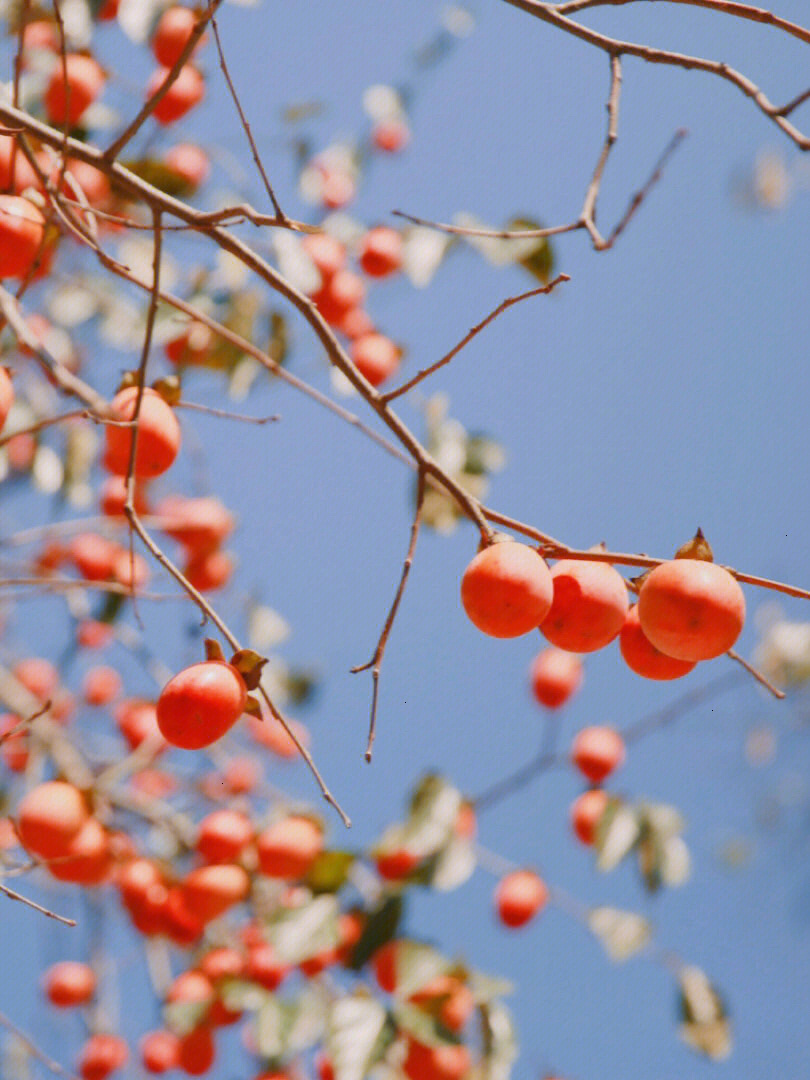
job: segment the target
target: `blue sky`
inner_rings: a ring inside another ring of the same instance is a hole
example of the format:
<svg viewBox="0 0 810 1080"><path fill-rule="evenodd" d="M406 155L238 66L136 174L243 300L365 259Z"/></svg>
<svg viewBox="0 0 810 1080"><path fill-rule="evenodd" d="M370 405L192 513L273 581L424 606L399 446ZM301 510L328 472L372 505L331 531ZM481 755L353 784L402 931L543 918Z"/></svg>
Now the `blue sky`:
<svg viewBox="0 0 810 1080"><path fill-rule="evenodd" d="M550 298L537 298L512 309L480 335L431 385L449 395L452 415L506 445L508 465L493 481L488 503L580 547L604 540L611 548L667 555L701 525L722 562L777 579L808 585L808 304L810 198L799 195L780 213L744 210L733 197L734 179L763 147L777 149L791 167L799 154L736 90L711 77L626 61L619 139L604 181L599 221L612 223L678 126L690 133L615 250L596 255L580 232L556 241L557 265L573 279ZM522 1053L513 1075L521 1080L551 1071L574 1080L699 1080L722 1068L741 1080L802 1075L810 1056L806 980L810 963L805 824L798 808L782 814L774 828L757 824L763 800L806 771L808 755L796 702L776 705L746 681L633 747L613 790L678 805L686 815L695 871L688 885L649 900L628 868L604 878L568 833L567 809L580 787L571 770L559 769L481 816L481 842L586 901L636 909L653 919L659 941L705 969L728 996L737 1043L729 1065L710 1065L677 1041L672 979L642 957L614 967L582 928L554 909L517 934L496 927L490 908L494 879L483 871L449 897L418 896L410 925L483 969L512 978ZM352 842L368 841L401 812L410 785L425 768L439 768L471 795L514 768L537 748L541 718L526 689L526 671L540 640L494 641L477 633L461 612L457 585L476 541L464 524L450 538L424 533L386 656L375 763L362 763L370 681L347 670L368 657L395 587L410 525L410 476L363 437L286 388L262 385L249 403L256 414L279 411L283 420L269 429L230 428L227 445L213 419L193 422L210 454L209 473L240 517L238 586L260 592L294 627L284 656L319 668L324 682L314 705L300 716L312 726L315 755L355 822ZM576 216L603 136L608 74L604 57L500 3L479 1L476 31L416 84L412 146L399 158L375 161L352 212L369 223L386 220L394 207L444 221L462 209L496 225L518 212L556 224ZM411 80L413 50L433 35L442 6L435 0L355 0L350 6L308 0L299 4L226 7L220 21L227 55L263 157L286 210L304 216L278 114L289 101L323 99L328 109L307 127L315 148L366 129L359 98L369 83ZM444 263L430 289L417 291L400 280L374 287L368 306L383 329L408 346L407 374L441 355L500 300L531 285L518 269L497 270L462 250ZM590 25L632 38L727 60L758 79L776 101L803 90L800 44L706 12L630 5L589 14ZM645 683L624 668L615 645L588 659L584 689L562 716L562 745L585 724L627 725L723 670L723 659L674 686ZM6 909L0 939L9 963L26 969L22 987L1 980L0 1007L34 1030L44 1030L33 979L43 962L62 956L63 932ZM185 124L191 137L221 143L246 162L245 146L208 47L203 64L212 74L208 105ZM747 731L765 723L779 735L776 760L754 771L742 752ZM329 388L313 340L298 323L291 369ZM190 659L196 646L177 644L190 614L150 628L171 664ZM741 834L751 839L750 859L734 872L717 857L718 849ZM110 35L108 56L133 78L149 64ZM298 766L278 771L278 781L309 797L310 779ZM209 374L193 382L195 400L219 403L222 390ZM44 1039L55 1053L67 1022L60 1019ZM249 482L233 485L233 464L248 460ZM782 0L780 13L800 20L805 5ZM751 619L739 646L748 655L756 639ZM420 430L419 412L403 400L402 416ZM41 520L43 504L24 508L25 521ZM800 603L784 603L792 618L809 617ZM118 933L110 946L123 952L134 947ZM766 598L747 590L750 613Z"/></svg>

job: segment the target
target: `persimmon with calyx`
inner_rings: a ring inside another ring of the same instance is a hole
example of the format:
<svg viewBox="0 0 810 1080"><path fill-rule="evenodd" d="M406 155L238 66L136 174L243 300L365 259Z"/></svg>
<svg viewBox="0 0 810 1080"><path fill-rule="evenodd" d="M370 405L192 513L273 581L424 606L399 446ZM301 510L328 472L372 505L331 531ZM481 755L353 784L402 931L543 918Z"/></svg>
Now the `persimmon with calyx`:
<svg viewBox="0 0 810 1080"><path fill-rule="evenodd" d="M258 835L256 842L260 870L265 876L289 880L298 880L305 876L323 848L323 834L321 829L311 818L300 816L289 816L270 825Z"/></svg>
<svg viewBox="0 0 810 1080"><path fill-rule="evenodd" d="M645 678L661 681L679 678L689 673L694 667L696 662L676 659L662 652L649 640L641 626L637 603L629 610L619 638L620 651L624 660L633 672Z"/></svg>
<svg viewBox="0 0 810 1080"><path fill-rule="evenodd" d="M183 117L202 101L205 94L205 83L202 75L192 64L186 64L181 69L177 77L155 107L152 114L157 122L164 126L168 125ZM158 68L150 78L147 84L146 94L149 99L159 91L167 80L170 68Z"/></svg>
<svg viewBox="0 0 810 1080"><path fill-rule="evenodd" d="M731 649L742 631L745 619L745 599L740 585L728 571L714 563L700 559L680 558L656 566L644 579L639 593L638 610L639 620L644 634L657 649L675 659L693 662L715 658Z"/></svg>
<svg viewBox="0 0 810 1080"><path fill-rule="evenodd" d="M72 53L60 58L52 74L44 94L43 103L50 122L57 125L75 126L90 105L97 99L105 83L105 72L94 58L78 53Z"/></svg>
<svg viewBox="0 0 810 1080"><path fill-rule="evenodd" d="M571 804L570 815L571 824L575 834L582 843L587 846L593 845L601 821L607 808L609 796L602 788L594 788L584 792Z"/></svg>
<svg viewBox="0 0 810 1080"><path fill-rule="evenodd" d="M137 422L138 434L134 465L134 475L139 478L149 478L163 474L173 463L179 451L181 440L180 426L172 409L158 393L150 388L144 388ZM124 424L113 423L105 425L105 445L104 465L109 472L123 476L127 474L133 438L133 428ZM113 419L119 421L134 420L139 388L133 385L122 390L112 399L111 408Z"/></svg>
<svg viewBox="0 0 810 1080"><path fill-rule="evenodd" d="M23 278L30 272L37 256L42 251L45 234L45 219L39 209L30 200L14 195L0 195L0 279L12 277Z"/></svg>
<svg viewBox="0 0 810 1080"><path fill-rule="evenodd" d="M504 540L489 545L479 552L469 564L462 578L461 597L466 614L478 629L494 637L507 638L519 636L537 628L547 614L552 602L553 586L550 572L545 562L533 548L512 540Z"/></svg>
<svg viewBox="0 0 810 1080"><path fill-rule="evenodd" d="M563 559L555 564L551 571L553 586L553 599L550 609L540 625L541 633L554 645L564 650L579 653L588 653L604 647L618 635L624 622L629 604L626 587L622 577L609 563Z"/></svg>
<svg viewBox="0 0 810 1080"><path fill-rule="evenodd" d="M625 748L624 741L619 733L610 727L602 726L591 726L583 729L575 736L571 750L571 761L587 779L596 784L600 783L625 761Z"/></svg>
<svg viewBox="0 0 810 1080"><path fill-rule="evenodd" d="M93 997L96 987L96 978L92 968L88 964L74 961L62 961L51 966L45 974L43 984L45 993L50 1003L60 1008L73 1007L87 1003Z"/></svg>
<svg viewBox="0 0 810 1080"><path fill-rule="evenodd" d="M533 870L519 870L508 874L499 882L495 892L495 907L500 920L506 927L517 928L529 922L545 905L548 899L548 890L544 882Z"/></svg>
<svg viewBox="0 0 810 1080"><path fill-rule="evenodd" d="M33 788L22 798L17 810L17 827L21 842L27 851L46 859L55 858L66 854L72 842L88 820L88 808L80 791L73 785L63 781L48 781Z"/></svg>
<svg viewBox="0 0 810 1080"><path fill-rule="evenodd" d="M581 685L583 676L583 665L578 655L555 648L549 648L540 652L532 663L530 671L530 680L533 693L537 701L547 708L559 708L573 696Z"/></svg>
<svg viewBox="0 0 810 1080"><path fill-rule="evenodd" d="M240 673L235 667L221 660L207 660L188 667L172 678L162 690L157 703L157 725L167 742L182 749L198 749L210 745L224 735L241 716L247 703L247 689Z"/></svg>

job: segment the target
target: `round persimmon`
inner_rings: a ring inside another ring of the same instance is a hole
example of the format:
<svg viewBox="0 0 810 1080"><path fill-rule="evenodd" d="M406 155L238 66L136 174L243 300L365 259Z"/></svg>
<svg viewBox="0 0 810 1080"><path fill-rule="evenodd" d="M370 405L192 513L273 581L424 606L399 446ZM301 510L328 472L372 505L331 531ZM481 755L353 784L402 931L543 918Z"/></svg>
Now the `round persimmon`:
<svg viewBox="0 0 810 1080"><path fill-rule="evenodd" d="M469 987L456 976L445 974L432 979L409 998L412 1003L423 1007L435 1014L444 1026L454 1032L460 1032L465 1027L475 1008L475 998Z"/></svg>
<svg viewBox="0 0 810 1080"><path fill-rule="evenodd" d="M108 834L96 818L90 817L85 823L60 856L49 862L48 868L52 876L58 880L87 886L98 885L104 882L109 876L112 866Z"/></svg>
<svg viewBox="0 0 810 1080"><path fill-rule="evenodd" d="M69 546L69 556L82 578L88 581L102 581L113 577L113 569L116 557L120 549L117 544L105 537L95 533L80 533L73 537Z"/></svg>
<svg viewBox="0 0 810 1080"><path fill-rule="evenodd" d="M80 791L73 785L63 781L50 781L37 785L24 795L18 806L17 827L21 842L27 851L47 859L58 857L66 854L72 842L88 820L88 808Z"/></svg>
<svg viewBox="0 0 810 1080"><path fill-rule="evenodd" d="M208 864L229 863L238 858L253 838L253 825L246 815L235 810L225 809L209 813L200 823L195 846L197 851Z"/></svg>
<svg viewBox="0 0 810 1080"><path fill-rule="evenodd" d="M115 712L115 721L119 730L126 740L131 750L135 750L147 739L151 740L153 744L160 745L163 737L158 726L156 708L155 703L134 699L128 699L117 706Z"/></svg>
<svg viewBox="0 0 810 1080"><path fill-rule="evenodd" d="M408 877L417 867L422 860L422 856L406 847L402 847L389 851L378 853L374 859L377 871L384 880L396 881Z"/></svg>
<svg viewBox="0 0 810 1080"><path fill-rule="evenodd" d="M515 541L504 541L491 544L476 555L465 570L461 585L461 597L465 612L477 628L491 636L502 638L516 637L537 628L545 617L551 605L553 588L551 575L545 562L533 548Z"/></svg>
<svg viewBox="0 0 810 1080"><path fill-rule="evenodd" d="M299 816L289 816L272 824L258 835L256 845L261 873L269 877L291 880L298 880L305 876L323 848L323 836L321 828L310 818Z"/></svg>
<svg viewBox="0 0 810 1080"><path fill-rule="evenodd" d="M372 133L372 142L377 149L387 153L395 153L405 148L409 142L411 135L409 126L404 119L397 117L383 118L375 124Z"/></svg>
<svg viewBox="0 0 810 1080"><path fill-rule="evenodd" d="M199 1076L208 1072L214 1062L216 1053L214 1039L211 1029L206 1026L200 1026L180 1038L178 1052L178 1065L181 1071L193 1076Z"/></svg>
<svg viewBox="0 0 810 1080"><path fill-rule="evenodd" d="M9 412L14 402L15 398L14 390L11 378L6 368L0 366L0 433L5 423Z"/></svg>
<svg viewBox="0 0 810 1080"><path fill-rule="evenodd" d="M238 978L243 974L245 967L245 957L238 951L232 947L223 946L209 950L199 962L201 972L214 984L223 979Z"/></svg>
<svg viewBox="0 0 810 1080"><path fill-rule="evenodd" d="M401 1068L409 1080L462 1080L471 1069L471 1058L469 1049L465 1044L451 1045L426 1046L410 1038L407 1054Z"/></svg>
<svg viewBox="0 0 810 1080"><path fill-rule="evenodd" d="M106 1080L111 1074L125 1065L129 1056L127 1044L121 1037L110 1034L94 1034L87 1039L81 1051L77 1068L82 1080Z"/></svg>
<svg viewBox="0 0 810 1080"><path fill-rule="evenodd" d="M291 969L289 965L281 960L272 945L268 943L259 943L248 947L245 971L246 977L271 992L278 988L289 973Z"/></svg>
<svg viewBox="0 0 810 1080"><path fill-rule="evenodd" d="M393 375L399 367L401 355L400 351L394 343L383 334L373 332L353 339L350 351L352 361L357 369L371 385L376 387Z"/></svg>
<svg viewBox="0 0 810 1080"><path fill-rule="evenodd" d="M299 756L300 752L294 740L281 723L271 717L265 717L264 721L252 717L249 722L249 731L254 740L271 751L276 756L286 760L291 760ZM311 741L309 730L303 723L294 719L287 719L286 723L302 746L308 749Z"/></svg>
<svg viewBox="0 0 810 1080"><path fill-rule="evenodd" d="M608 795L602 788L594 788L584 792L575 799L571 806L570 813L571 824L575 834L582 843L589 846L594 843L600 823L607 807L609 799Z"/></svg>
<svg viewBox="0 0 810 1080"><path fill-rule="evenodd" d="M371 967L377 982L381 989L390 994L395 992L397 985L397 954L399 947L399 940L390 940L376 950L371 959Z"/></svg>
<svg viewBox="0 0 810 1080"><path fill-rule="evenodd" d="M675 559L655 567L644 580L639 593L638 614L642 630L651 643L663 653L678 660L697 661L712 659L730 650L741 632L745 621L745 598L740 585L726 569L711 562L693 559Z"/></svg>
<svg viewBox="0 0 810 1080"><path fill-rule="evenodd" d="M559 708L575 694L581 685L583 676L583 665L579 655L556 648L548 648L541 651L535 658L530 669L530 680L533 693L538 703L548 708Z"/></svg>
<svg viewBox="0 0 810 1080"><path fill-rule="evenodd" d="M618 635L624 622L629 604L625 583L620 574L608 563L564 559L556 563L551 571L553 586L553 599L550 609L540 626L541 633L554 645L567 651L585 653L597 650L605 646Z"/></svg>
<svg viewBox="0 0 810 1080"><path fill-rule="evenodd" d="M177 1068L179 1063L179 1037L172 1032L165 1030L158 1030L146 1034L141 1041L140 1047L141 1061L144 1068L148 1072L154 1074L161 1074Z"/></svg>
<svg viewBox="0 0 810 1080"><path fill-rule="evenodd" d="M247 703L247 691L243 678L236 668L220 660L208 660L188 667L173 677L162 690L157 703L157 724L165 739L173 745L185 749L198 749L210 745L225 734L241 716Z"/></svg>
<svg viewBox="0 0 810 1080"><path fill-rule="evenodd" d="M648 679L663 681L679 678L689 673L695 667L695 662L676 659L662 652L654 646L642 629L639 617L638 604L634 604L629 610L619 638L621 656L633 672Z"/></svg>
<svg viewBox="0 0 810 1080"><path fill-rule="evenodd" d="M154 56L161 65L170 69L181 56L196 26L197 18L193 10L185 7L175 6L165 10L157 23L151 43Z"/></svg>
<svg viewBox="0 0 810 1080"><path fill-rule="evenodd" d="M359 261L364 272L369 276L375 278L383 278L396 272L402 264L403 252L402 236L396 229L381 226L370 229L365 235L361 243Z"/></svg>
<svg viewBox="0 0 810 1080"><path fill-rule="evenodd" d="M207 181L210 174L210 161L207 153L200 147L192 143L179 143L167 150L164 158L164 162L171 172L178 176L194 191Z"/></svg>
<svg viewBox="0 0 810 1080"><path fill-rule="evenodd" d="M133 474L141 479L162 475L173 463L179 451L181 440L180 426L172 409L156 391L144 387L137 424L138 434ZM109 472L123 476L127 474L133 438L133 427L113 423L105 426L106 449L103 463ZM129 421L134 419L139 389L133 386L120 391L113 399L111 406L113 418L119 421Z"/></svg>
<svg viewBox="0 0 810 1080"><path fill-rule="evenodd" d="M55 67L45 91L43 102L46 114L51 123L73 127L77 124L86 110L99 97L105 82L105 73L96 60L89 56L73 52L60 59Z"/></svg>
<svg viewBox="0 0 810 1080"><path fill-rule="evenodd" d="M366 289L361 277L349 270L342 269L325 279L320 289L311 298L325 321L331 325L338 325L349 311L362 306L365 299Z"/></svg>
<svg viewBox="0 0 810 1080"><path fill-rule="evenodd" d="M27 199L14 195L0 195L0 279L12 277L25 278L32 268L35 260L42 250L45 233L45 220L39 209Z"/></svg>
<svg viewBox="0 0 810 1080"><path fill-rule="evenodd" d="M323 279L330 278L345 267L346 261L346 250L344 245L333 236L327 233L316 233L305 236L301 243L302 247L317 268Z"/></svg>
<svg viewBox="0 0 810 1080"><path fill-rule="evenodd" d="M43 985L46 996L51 1003L58 1007L73 1007L87 1003L93 997L96 987L96 978L92 968L88 964L74 961L62 961L51 966L44 975Z"/></svg>
<svg viewBox="0 0 810 1080"><path fill-rule="evenodd" d="M191 497L172 495L164 498L156 505L155 512L160 519L163 531L186 548L191 556L199 556L215 551L233 531L235 523L233 515L218 498L209 496Z"/></svg>
<svg viewBox="0 0 810 1080"><path fill-rule="evenodd" d="M184 568L184 575L191 585L201 593L216 591L226 586L232 577L234 566L234 559L228 552L217 550L194 556L188 562Z"/></svg>
<svg viewBox="0 0 810 1080"><path fill-rule="evenodd" d="M531 920L546 904L548 897L548 890L542 879L532 870L519 870L508 874L499 882L495 892L495 909L502 924L511 928L521 927Z"/></svg>
<svg viewBox="0 0 810 1080"><path fill-rule="evenodd" d="M49 660L39 657L28 657L18 662L13 669L14 676L28 691L42 703L53 697L59 685L59 674L55 666Z"/></svg>
<svg viewBox="0 0 810 1080"><path fill-rule="evenodd" d="M183 117L202 101L205 94L205 83L202 75L192 64L186 64L181 69L177 77L153 110L153 115L158 123L164 126L168 125ZM166 81L170 70L162 67L155 71L148 81L146 93L148 99L161 89Z"/></svg>
<svg viewBox="0 0 810 1080"><path fill-rule="evenodd" d="M195 868L187 875L182 884L184 901L189 911L204 923L210 922L247 897L250 886L250 880L245 870L240 866L232 864L218 864Z"/></svg>
<svg viewBox="0 0 810 1080"><path fill-rule="evenodd" d="M625 761L625 745L621 735L612 728L604 726L590 726L579 731L572 742L571 755L572 762L589 781L596 784L600 783Z"/></svg>

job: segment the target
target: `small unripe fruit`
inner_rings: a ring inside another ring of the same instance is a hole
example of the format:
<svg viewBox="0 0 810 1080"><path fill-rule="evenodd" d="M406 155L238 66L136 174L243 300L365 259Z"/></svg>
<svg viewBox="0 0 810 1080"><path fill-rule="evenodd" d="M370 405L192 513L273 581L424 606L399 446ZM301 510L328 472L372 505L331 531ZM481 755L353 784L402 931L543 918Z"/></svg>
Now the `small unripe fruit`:
<svg viewBox="0 0 810 1080"><path fill-rule="evenodd" d="M600 783L625 761L625 744L620 734L612 728L601 726L592 726L583 729L577 734L572 744L571 755L572 762L587 779L596 784Z"/></svg>
<svg viewBox="0 0 810 1080"><path fill-rule="evenodd" d="M495 907L500 920L506 927L515 928L525 925L545 906L548 898L548 890L545 884L537 874L529 870L519 870L506 875L499 883L495 892Z"/></svg>
<svg viewBox="0 0 810 1080"><path fill-rule="evenodd" d="M144 388L138 419L138 435L134 467L135 477L146 478L161 475L172 465L180 448L181 434L179 424L171 407L152 389ZM106 449L104 463L109 472L125 476L128 470L133 436L133 428L109 423L105 428ZM128 421L134 418L139 388L133 386L120 391L111 402L114 419Z"/></svg>
<svg viewBox="0 0 810 1080"><path fill-rule="evenodd" d="M551 605L553 588L551 575L545 562L532 547L513 541L504 541L491 544L476 555L465 570L461 586L461 599L466 613L477 628L494 637L507 638L519 636L537 628L545 617Z"/></svg>
<svg viewBox="0 0 810 1080"><path fill-rule="evenodd" d="M247 702L247 690L241 675L234 667L222 661L210 660L190 666L173 677L163 689L157 703L157 724L164 737L172 745L186 749L198 749L212 744L229 730L242 714Z"/></svg>
<svg viewBox="0 0 810 1080"><path fill-rule="evenodd" d="M573 803L570 812L571 825L578 839L588 847L594 843L600 822L608 805L609 798L606 792L600 787L583 792Z"/></svg>
<svg viewBox="0 0 810 1080"><path fill-rule="evenodd" d="M741 587L728 571L712 562L692 559L675 559L655 567L644 580L639 594L638 613L642 630L653 645L668 656L687 661L708 660L723 654L733 647L743 627L745 616L745 600Z"/></svg>
<svg viewBox="0 0 810 1080"><path fill-rule="evenodd" d="M535 698L542 705L548 708L558 708L567 702L580 687L583 676L583 667L581 659L576 654L555 648L549 648L540 652L532 663L530 671L530 681Z"/></svg>
<svg viewBox="0 0 810 1080"><path fill-rule="evenodd" d="M694 668L696 662L680 660L665 654L655 647L645 634L640 623L637 604L631 607L621 631L619 641L622 657L633 672L646 678L657 680L670 680L684 676Z"/></svg>
<svg viewBox="0 0 810 1080"><path fill-rule="evenodd" d="M560 560L551 570L553 585L553 602L540 628L545 637L558 648L579 653L587 653L604 647L618 635L624 622L629 604L626 587L623 578L610 564L596 561Z"/></svg>

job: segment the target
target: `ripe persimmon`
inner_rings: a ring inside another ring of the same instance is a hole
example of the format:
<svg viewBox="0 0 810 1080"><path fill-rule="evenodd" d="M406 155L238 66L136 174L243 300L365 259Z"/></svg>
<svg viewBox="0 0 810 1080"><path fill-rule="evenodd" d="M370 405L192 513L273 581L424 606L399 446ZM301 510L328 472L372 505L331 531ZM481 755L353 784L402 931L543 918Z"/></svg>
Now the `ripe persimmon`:
<svg viewBox="0 0 810 1080"><path fill-rule="evenodd" d="M227 732L243 713L247 702L247 691L243 678L236 668L220 660L208 660L190 666L173 677L162 690L157 703L157 724L165 739L173 745L185 749L198 749L210 745Z"/></svg>
<svg viewBox="0 0 810 1080"><path fill-rule="evenodd" d="M546 904L548 897L548 890L544 882L533 870L519 870L508 874L500 880L495 892L495 906L500 921L506 926L512 928L521 927L531 920Z"/></svg>
<svg viewBox="0 0 810 1080"><path fill-rule="evenodd" d="M92 968L88 964L74 961L62 961L51 966L44 975L43 985L46 996L53 1005L60 1007L72 1007L84 1004L92 998L96 988L96 978Z"/></svg>
<svg viewBox="0 0 810 1080"><path fill-rule="evenodd" d="M575 799L571 806L570 817L572 827L579 840L588 847L594 843L599 825L607 807L609 799L608 795L602 788L594 788L584 792Z"/></svg>
<svg viewBox="0 0 810 1080"><path fill-rule="evenodd" d="M63 781L48 781L32 788L23 797L19 804L17 814L17 827L21 842L27 851L47 859L58 857L67 853L71 843L88 820L88 808L80 791L73 785Z"/></svg>
<svg viewBox="0 0 810 1080"><path fill-rule="evenodd" d="M179 1037L171 1031L163 1030L157 1030L146 1034L141 1041L140 1047L141 1061L144 1068L147 1072L154 1074L161 1074L177 1068L179 1063Z"/></svg>
<svg viewBox="0 0 810 1080"><path fill-rule="evenodd" d="M170 69L179 58L194 30L198 18L191 8L176 6L165 9L158 22L151 43L153 53L159 64Z"/></svg>
<svg viewBox="0 0 810 1080"><path fill-rule="evenodd" d="M15 398L14 389L8 370L4 367L0 367L0 433L5 424L7 417Z"/></svg>
<svg viewBox="0 0 810 1080"><path fill-rule="evenodd" d="M714 563L702 560L684 558L671 560L654 568L644 580L639 594L638 613L642 630L653 645L668 656L685 661L708 660L723 654L733 647L743 627L745 619L745 599L740 585L728 571Z"/></svg>
<svg viewBox="0 0 810 1080"><path fill-rule="evenodd" d="M330 278L346 266L346 250L344 245L336 238L328 233L316 233L305 236L300 243L302 247L317 268L323 279Z"/></svg>
<svg viewBox="0 0 810 1080"><path fill-rule="evenodd" d="M600 783L625 761L625 745L621 735L612 728L604 726L590 726L579 731L573 741L571 751L571 761L587 779L596 784Z"/></svg>
<svg viewBox="0 0 810 1080"><path fill-rule="evenodd" d="M190 555L199 556L216 550L234 529L234 517L219 498L209 496L193 497L171 495L160 500L155 509L156 515L160 518L163 531L186 548Z"/></svg>
<svg viewBox="0 0 810 1080"><path fill-rule="evenodd" d="M463 1080L471 1067L471 1056L468 1048L465 1044L428 1046L410 1038L407 1053L401 1069L410 1080Z"/></svg>
<svg viewBox="0 0 810 1080"><path fill-rule="evenodd" d="M98 885L106 881L109 876L112 866L108 833L95 817L90 817L70 842L62 854L48 863L48 868L52 876L61 881L89 886Z"/></svg>
<svg viewBox="0 0 810 1080"><path fill-rule="evenodd" d="M509 540L491 544L479 552L467 566L461 582L461 599L466 613L477 628L494 637L509 638L524 634L536 628L544 619L552 603L553 586L550 572L545 562L533 548L521 543Z"/></svg>
<svg viewBox="0 0 810 1080"><path fill-rule="evenodd" d="M205 94L205 83L202 75L192 64L186 64L181 69L177 77L153 110L153 115L159 124L166 126L183 117L201 101ZM147 84L146 95L149 99L162 88L167 79L170 69L162 67L154 72Z"/></svg>
<svg viewBox="0 0 810 1080"><path fill-rule="evenodd" d="M323 836L321 828L310 818L299 816L289 816L270 825L258 835L256 843L261 873L274 878L297 880L304 877L322 850Z"/></svg>
<svg viewBox="0 0 810 1080"><path fill-rule="evenodd" d="M393 375L399 367L401 355L400 351L390 339L382 334L374 332L360 336L352 341L350 356L355 366L371 385L376 387Z"/></svg>
<svg viewBox="0 0 810 1080"><path fill-rule="evenodd" d="M197 851L208 864L234 862L253 838L253 827L249 818L238 810L224 809L209 813L200 823L195 846Z"/></svg>
<svg viewBox="0 0 810 1080"><path fill-rule="evenodd" d="M689 673L695 667L695 662L676 659L662 652L654 646L642 629L639 617L638 604L634 604L629 610L620 634L619 642L621 654L630 669L637 674L653 680L669 680L681 677Z"/></svg>
<svg viewBox="0 0 810 1080"><path fill-rule="evenodd" d="M609 563L563 559L556 563L551 570L553 585L553 600L549 611L540 626L541 633L554 645L564 650L579 653L587 653L604 647L618 635L624 622L629 603L625 583L620 574Z"/></svg>
<svg viewBox="0 0 810 1080"><path fill-rule="evenodd" d="M129 1055L127 1044L121 1037L110 1034L94 1034L87 1039L81 1051L77 1068L82 1080L106 1080L112 1073L126 1065Z"/></svg>
<svg viewBox="0 0 810 1080"><path fill-rule="evenodd" d="M142 478L155 477L165 472L173 463L180 448L181 438L180 426L172 409L160 395L150 388L144 388L138 419L138 434L133 475ZM133 427L117 424L106 424L105 429L106 450L103 463L109 472L123 476L127 473L133 438ZM133 385L122 390L113 397L111 406L114 419L121 421L128 421L134 418L139 389Z"/></svg>
<svg viewBox="0 0 810 1080"><path fill-rule="evenodd" d="M396 272L402 264L403 252L403 244L400 232L390 227L380 226L371 229L366 233L361 243L359 261L364 272L370 277L383 278Z"/></svg>
<svg viewBox="0 0 810 1080"><path fill-rule="evenodd" d="M202 1075L208 1072L214 1062L216 1054L213 1036L211 1029L203 1024L180 1038L178 1053L178 1065L181 1071L189 1075L196 1076Z"/></svg>
<svg viewBox="0 0 810 1080"><path fill-rule="evenodd" d="M23 278L29 273L37 256L41 252L45 233L45 220L40 210L29 200L16 195L0 195L0 279L12 277Z"/></svg>
<svg viewBox="0 0 810 1080"><path fill-rule="evenodd" d="M556 648L548 648L541 651L535 658L530 669L530 680L533 693L539 703L548 708L558 708L572 697L580 687L583 676L583 664L578 655Z"/></svg>
<svg viewBox="0 0 810 1080"><path fill-rule="evenodd" d="M182 884L184 901L189 911L203 923L210 922L247 897L250 886L250 880L245 870L240 866L232 864L219 864L199 867L193 870L187 875Z"/></svg>
<svg viewBox="0 0 810 1080"><path fill-rule="evenodd" d="M192 143L179 143L167 150L163 161L170 171L182 179L194 191L207 181L210 174L210 160L208 154L200 147Z"/></svg>
<svg viewBox="0 0 810 1080"><path fill-rule="evenodd" d="M43 102L46 114L51 123L73 127L78 123L84 113L100 94L105 82L105 72L94 58L79 53L71 53L59 59L44 93Z"/></svg>

